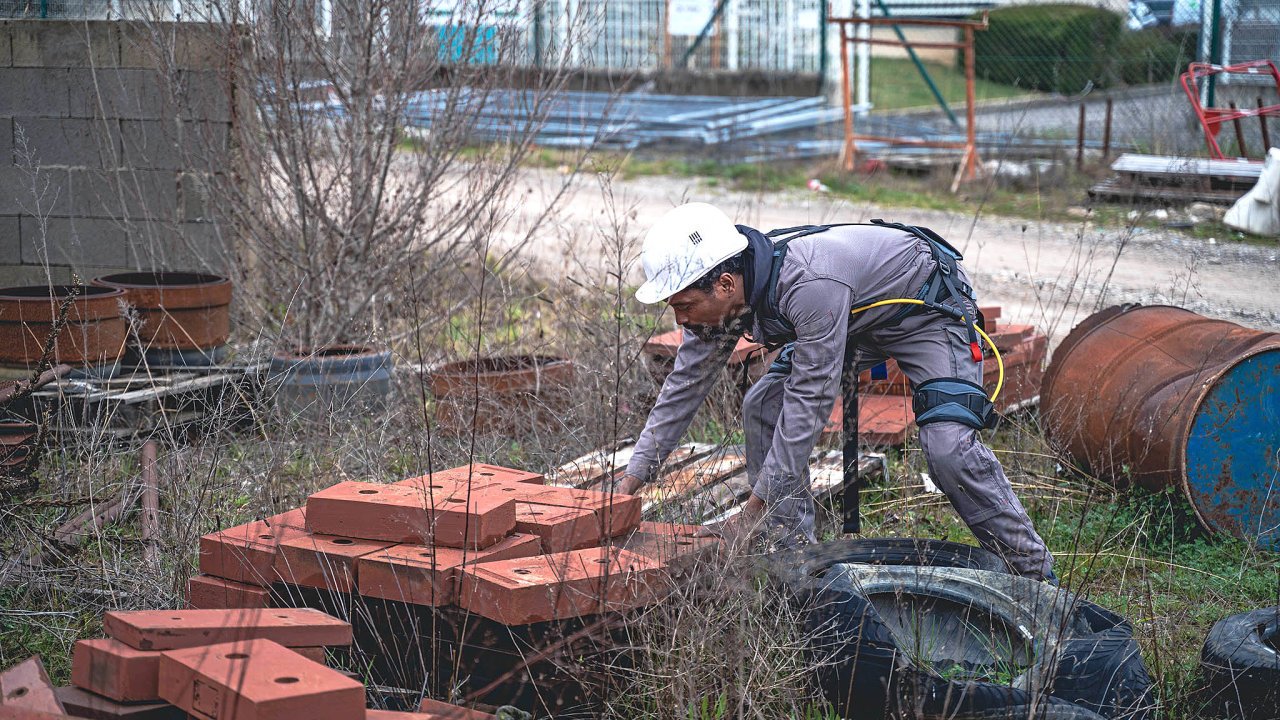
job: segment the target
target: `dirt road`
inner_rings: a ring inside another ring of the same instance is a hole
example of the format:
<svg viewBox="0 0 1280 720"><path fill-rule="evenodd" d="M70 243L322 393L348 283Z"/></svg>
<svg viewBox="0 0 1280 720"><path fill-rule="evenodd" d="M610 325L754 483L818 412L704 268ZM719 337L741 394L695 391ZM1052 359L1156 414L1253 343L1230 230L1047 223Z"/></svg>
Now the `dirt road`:
<svg viewBox="0 0 1280 720"><path fill-rule="evenodd" d="M626 257L628 281L637 284L644 279L637 259L643 230L665 210L681 202L697 200L715 203L738 221L761 229L827 222L861 222L877 217L930 227L960 247L983 304L1001 304L1006 321L1032 323L1057 342L1079 321L1097 309L1119 303L1172 304L1260 329L1280 331L1280 286L1276 274L1280 246L1247 245L1232 239L1199 240L1171 231L1099 228L1083 221L1067 224L1010 218L951 213L853 204L810 191L751 193L724 190L693 178L645 177L613 183L606 192L596 178L582 176L554 219L539 230L521 254L521 263L532 273L551 279L565 276L587 286L608 281L606 273ZM513 230L535 215L547 190L561 179L551 172L530 172L520 181L525 200ZM626 239L621 255L613 237ZM1034 212L1035 197L1028 197L1029 212Z"/></svg>

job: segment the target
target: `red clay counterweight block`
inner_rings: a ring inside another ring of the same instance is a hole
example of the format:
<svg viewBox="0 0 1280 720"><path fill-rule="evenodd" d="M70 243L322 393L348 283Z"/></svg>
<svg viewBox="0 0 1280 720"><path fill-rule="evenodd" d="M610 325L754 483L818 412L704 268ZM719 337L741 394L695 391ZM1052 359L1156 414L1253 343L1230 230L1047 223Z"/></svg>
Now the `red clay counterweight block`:
<svg viewBox="0 0 1280 720"><path fill-rule="evenodd" d="M364 596L435 607L453 604L456 599L457 579L464 561L468 564L488 562L533 556L542 552L541 539L534 535L517 533L488 548L478 551L409 544L401 544L361 557L358 562L359 593Z"/></svg>
<svg viewBox="0 0 1280 720"><path fill-rule="evenodd" d="M266 588L207 575L198 575L189 578L187 600L188 608L195 609L265 608L270 606L270 593Z"/></svg>
<svg viewBox="0 0 1280 720"><path fill-rule="evenodd" d="M513 501L446 482L434 483L425 490L413 487L353 481L348 481L311 495L307 504L307 523L313 532L348 537L403 543L433 544L437 546L482 548L494 544L512 531L515 525L515 510Z"/></svg>
<svg viewBox="0 0 1280 720"><path fill-rule="evenodd" d="M486 618L508 625L521 625L638 607L652 603L664 584L662 578L664 567L659 563L619 548L592 548L563 553L475 565L464 569L459 582L459 605Z"/></svg>
<svg viewBox="0 0 1280 720"><path fill-rule="evenodd" d="M432 481L446 480L452 482L464 484L470 483L473 490L496 483L519 483L541 485L545 484L545 477L541 474L482 463L476 463L399 481L393 484L415 487L420 487Z"/></svg>
<svg viewBox="0 0 1280 720"><path fill-rule="evenodd" d="M4 717L7 710L40 712L58 715L63 714L63 707L54 694L53 688L41 660L38 656L32 656L0 674L0 718Z"/></svg>
<svg viewBox="0 0 1280 720"><path fill-rule="evenodd" d="M319 611L307 608L293 609L272 609L108 611L103 617L103 627L107 635L138 650L167 650L249 639L269 639L284 646L305 647L350 645L354 637L350 624Z"/></svg>
<svg viewBox="0 0 1280 720"><path fill-rule="evenodd" d="M110 637L78 641L73 649L71 683L77 687L119 702L133 703L159 700L157 686L160 652L138 650Z"/></svg>
<svg viewBox="0 0 1280 720"><path fill-rule="evenodd" d="M502 483L484 488L486 494L510 497L521 502L592 511L596 517L599 536L604 538L624 535L634 530L641 521L642 501L641 497L591 490L509 483Z"/></svg>
<svg viewBox="0 0 1280 720"><path fill-rule="evenodd" d="M238 582L266 587L276 580L273 569L279 540L299 533L300 531L284 527L271 527L262 521L255 521L247 524L215 532L202 536L200 543L199 567L202 573Z"/></svg>
<svg viewBox="0 0 1280 720"><path fill-rule="evenodd" d="M365 689L361 683L325 666L308 659L270 640L257 639L166 651L161 656L159 674L159 692L162 698L201 720L361 720L365 717Z"/></svg>
<svg viewBox="0 0 1280 720"><path fill-rule="evenodd" d="M357 582L357 560L361 557L389 547L392 543L322 535L298 535L282 540L279 545L274 567L274 573L286 583L347 593L355 589Z"/></svg>
<svg viewBox="0 0 1280 720"><path fill-rule="evenodd" d="M520 532L537 535L541 540L542 553L549 554L599 546L601 538L600 525L593 510L520 502L516 502L516 529Z"/></svg>

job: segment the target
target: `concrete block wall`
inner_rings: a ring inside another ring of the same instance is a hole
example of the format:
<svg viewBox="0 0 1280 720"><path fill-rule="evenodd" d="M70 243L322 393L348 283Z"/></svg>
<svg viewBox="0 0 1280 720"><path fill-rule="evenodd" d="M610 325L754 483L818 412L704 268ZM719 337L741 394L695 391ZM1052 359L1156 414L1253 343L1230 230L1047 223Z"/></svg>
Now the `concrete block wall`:
<svg viewBox="0 0 1280 720"><path fill-rule="evenodd" d="M226 271L230 247L207 205L202 178L227 170L233 119L230 84L223 62L226 31L201 25L72 20L15 20L0 22L0 286L68 281L73 271L86 281L107 271L150 269Z"/></svg>

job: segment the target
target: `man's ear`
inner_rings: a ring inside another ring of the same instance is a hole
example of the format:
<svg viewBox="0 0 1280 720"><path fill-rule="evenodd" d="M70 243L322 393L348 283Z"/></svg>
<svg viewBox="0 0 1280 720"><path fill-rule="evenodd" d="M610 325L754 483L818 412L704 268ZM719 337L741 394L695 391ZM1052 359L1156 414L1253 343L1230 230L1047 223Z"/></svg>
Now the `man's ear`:
<svg viewBox="0 0 1280 720"><path fill-rule="evenodd" d="M721 291L728 295L732 295L736 287L738 280L732 273L722 273L717 282L717 285Z"/></svg>

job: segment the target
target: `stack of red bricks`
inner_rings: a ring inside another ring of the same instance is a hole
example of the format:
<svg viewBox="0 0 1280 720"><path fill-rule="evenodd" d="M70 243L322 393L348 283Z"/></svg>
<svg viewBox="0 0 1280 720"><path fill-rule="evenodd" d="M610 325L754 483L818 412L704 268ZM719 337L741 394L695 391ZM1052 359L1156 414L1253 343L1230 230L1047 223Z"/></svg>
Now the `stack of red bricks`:
<svg viewBox="0 0 1280 720"><path fill-rule="evenodd" d="M504 628L525 628L644 607L658 601L670 587L673 574L718 548L718 540L691 537L695 528L642 522L640 497L547 486L539 474L484 464L475 464L388 484L356 481L343 482L310 496L305 507L203 536L200 545L200 574L190 579L188 604L198 608L256 607L308 605L352 613L360 653L377 655L371 662L391 675L412 659L444 644L446 656L419 672L378 682L413 688L476 645L455 628L483 628L476 616ZM510 648L476 659L476 672L495 677L534 647ZM387 648L387 636L396 635L395 648Z"/></svg>
<svg viewBox="0 0 1280 720"><path fill-rule="evenodd" d="M349 623L311 609L237 609L233 610L175 610L107 612L102 619L106 638L78 641L73 649L71 686L52 688L38 658L32 658L0 675L0 717L35 720L67 717L195 720L481 720L491 715L429 700L415 713L366 710L366 689L360 681L325 664L325 649L351 645L353 634Z"/></svg>

